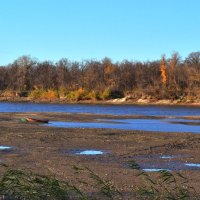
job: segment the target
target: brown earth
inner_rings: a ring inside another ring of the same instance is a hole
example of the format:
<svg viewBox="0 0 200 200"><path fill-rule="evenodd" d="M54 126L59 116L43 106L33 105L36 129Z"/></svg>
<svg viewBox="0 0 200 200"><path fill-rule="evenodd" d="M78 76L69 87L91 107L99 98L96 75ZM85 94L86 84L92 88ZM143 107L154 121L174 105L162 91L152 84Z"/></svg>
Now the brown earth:
<svg viewBox="0 0 200 200"><path fill-rule="evenodd" d="M112 180L113 184L127 197L124 199L134 199L134 190L138 184L142 183L140 179L136 176L138 172L128 167L127 162L134 160L144 167L146 162L154 162L159 165L163 162L167 162L167 160L161 160L158 156L165 155L178 156L170 159L177 164L177 168L179 168L180 163L200 163L200 135L189 133L162 133L138 131L131 131L107 129L61 128L48 127L33 123L24 123L19 120L23 117L30 117L46 119L54 121L95 121L96 118L121 118L123 117L109 115L71 114L49 113L0 113L0 145L5 145L12 146L14 149L7 151L0 151L0 161L12 168L31 170L40 174L53 174L60 179L67 179L84 189L84 185L80 183L78 178L90 181L86 175L81 173L77 175L73 169L73 166L84 167L88 167L101 177ZM190 185L195 188L200 197L200 170L188 170L182 169L181 173L188 178ZM105 151L105 154L96 156L76 155L72 154L73 151L79 149L96 149ZM126 116L126 118L146 118L142 116ZM5 170L4 167L0 167L1 174ZM151 176L157 176L154 171ZM175 164L174 170L177 170Z"/></svg>

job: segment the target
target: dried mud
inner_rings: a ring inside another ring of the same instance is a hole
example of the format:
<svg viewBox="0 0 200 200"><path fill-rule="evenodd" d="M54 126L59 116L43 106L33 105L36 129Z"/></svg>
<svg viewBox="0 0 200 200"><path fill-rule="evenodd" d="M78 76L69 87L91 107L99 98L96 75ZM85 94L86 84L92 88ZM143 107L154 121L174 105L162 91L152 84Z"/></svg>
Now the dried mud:
<svg viewBox="0 0 200 200"><path fill-rule="evenodd" d="M162 162L169 162L158 157L165 155L173 155L173 161L177 163L177 169L181 163L200 163L200 135L187 133L162 133L138 131L131 131L107 129L88 129L58 128L42 126L39 124L23 123L20 119L27 116L32 117L52 120L53 121L95 121L96 118L116 118L120 117L107 115L103 116L86 114L71 114L49 113L0 113L0 145L13 146L12 150L6 151L0 151L0 161L12 168L24 169L28 169L41 174L53 174L61 179L69 179L76 182L77 178L73 171L73 166L88 167L96 173L101 176L112 180L119 189L130 196L135 186L140 182L136 177L136 171L131 169L127 166L127 161L134 160L143 166L150 161L158 165ZM198 193L200 193L199 182L200 184L200 167L199 170L188 170L182 169L181 173L187 177ZM89 149L102 150L108 153L96 156L79 155L75 155L69 152L79 149ZM127 118L137 118L140 116L127 116ZM4 167L0 167L0 172L4 171ZM79 177L83 176L80 173Z"/></svg>

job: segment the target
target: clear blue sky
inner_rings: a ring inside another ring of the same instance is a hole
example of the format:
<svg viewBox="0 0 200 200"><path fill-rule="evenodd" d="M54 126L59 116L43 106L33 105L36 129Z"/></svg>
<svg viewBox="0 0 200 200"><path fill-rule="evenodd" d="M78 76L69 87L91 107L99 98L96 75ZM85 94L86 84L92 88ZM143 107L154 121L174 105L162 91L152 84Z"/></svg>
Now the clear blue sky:
<svg viewBox="0 0 200 200"><path fill-rule="evenodd" d="M145 61L150 60L159 59L164 52L169 57L174 51L178 51L183 59L191 52L200 50L200 0L5 0L0 2L0 65L8 64L20 56L25 55L29 55L40 60L49 60L56 61L63 57L79 61L83 59L103 59L105 56L110 58L114 61L120 61L124 59Z"/></svg>

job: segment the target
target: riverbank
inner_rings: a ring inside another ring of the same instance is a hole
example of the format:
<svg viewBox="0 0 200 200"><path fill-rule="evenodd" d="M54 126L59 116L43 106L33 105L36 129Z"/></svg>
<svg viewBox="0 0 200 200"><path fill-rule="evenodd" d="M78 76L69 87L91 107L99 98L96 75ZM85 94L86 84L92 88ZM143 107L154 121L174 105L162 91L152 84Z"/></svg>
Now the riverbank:
<svg viewBox="0 0 200 200"><path fill-rule="evenodd" d="M13 149L6 151L0 151L2 162L12 168L23 169L28 169L40 174L54 174L57 178L70 180L80 188L85 189L91 192L94 188L88 188L77 180L92 181L82 173L76 174L73 170L74 166L81 167L88 167L100 176L110 180L128 199L134 199L134 189L142 182L137 177L137 172L129 167L128 163L134 160L143 168L164 168L172 170L173 174L177 169L189 180L191 186L193 186L200 195L199 181L200 179L200 168L186 168L184 164L196 163L200 163L199 150L200 152L200 135L187 133L163 133L139 131L131 131L108 129L86 129L58 128L42 126L38 124L23 123L20 119L27 116L37 118L48 119L54 121L77 121L81 122L90 121L94 121L99 115L84 114L40 113L0 113L0 145L4 145L13 147ZM85 155L77 155L73 152L78 152L82 150L98 150L104 152L105 154L93 156ZM112 118L115 116L107 115L101 115L102 118ZM151 175L156 177L157 173L151 171ZM0 172L5 171L1 167ZM133 118L139 116L132 116Z"/></svg>
<svg viewBox="0 0 200 200"><path fill-rule="evenodd" d="M37 99L35 100L28 97L0 97L0 102L16 102L39 103L43 103L70 104L108 104L135 105L162 105L171 106L169 105L176 106L200 106L200 101L198 100L183 100L185 101L177 100L172 100L164 99L160 100L146 99L134 99L127 97L115 99L105 100L84 100L72 101L68 101L65 99Z"/></svg>

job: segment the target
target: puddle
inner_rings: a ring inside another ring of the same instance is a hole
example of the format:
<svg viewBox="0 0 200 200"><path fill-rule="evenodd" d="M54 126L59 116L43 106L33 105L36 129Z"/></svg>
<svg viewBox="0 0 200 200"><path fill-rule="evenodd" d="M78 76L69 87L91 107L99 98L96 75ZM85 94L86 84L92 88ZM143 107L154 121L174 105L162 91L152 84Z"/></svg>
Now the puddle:
<svg viewBox="0 0 200 200"><path fill-rule="evenodd" d="M96 150L86 150L76 153L78 155L100 155L104 154L104 152Z"/></svg>
<svg viewBox="0 0 200 200"><path fill-rule="evenodd" d="M160 156L161 159L169 159L174 158L174 156Z"/></svg>
<svg viewBox="0 0 200 200"><path fill-rule="evenodd" d="M102 155L107 153L107 152L102 150L88 149L77 149L79 150L75 149L77 150L72 150L68 151L68 153L78 155L92 155L90 156L95 155Z"/></svg>
<svg viewBox="0 0 200 200"><path fill-rule="evenodd" d="M189 157L185 155L161 155L163 156L158 157L162 159L167 159L180 158Z"/></svg>
<svg viewBox="0 0 200 200"><path fill-rule="evenodd" d="M143 169L145 171L154 171L165 170L170 171L189 170L200 170L200 163L189 163L187 160L192 156L188 154L177 154L173 155L161 154L150 154L148 155L138 155L133 157L133 161L134 159L136 163L138 163L142 170Z"/></svg>
<svg viewBox="0 0 200 200"><path fill-rule="evenodd" d="M200 168L200 163L188 163L184 165L191 167L196 167Z"/></svg>
<svg viewBox="0 0 200 200"><path fill-rule="evenodd" d="M153 172L166 171L171 171L167 169L163 169L159 168L157 169L153 168L155 169L143 169L143 171L149 172Z"/></svg>
<svg viewBox="0 0 200 200"><path fill-rule="evenodd" d="M169 155L157 154L150 154L146 155L140 155L134 156L134 159L136 159L140 161L149 160L153 160L168 159L178 158L177 159L181 158L179 159L184 158L191 157L190 155L184 154Z"/></svg>
<svg viewBox="0 0 200 200"><path fill-rule="evenodd" d="M151 154L149 155L140 155L133 157L133 158L138 165L145 171L151 172L152 171L156 171L165 170L170 171L189 170L200 170L200 163L189 163L187 160L192 157L191 156L186 154L168 155Z"/></svg>
<svg viewBox="0 0 200 200"><path fill-rule="evenodd" d="M9 150L13 147L8 146L4 146L0 145L0 150Z"/></svg>
<svg viewBox="0 0 200 200"><path fill-rule="evenodd" d="M183 155L180 154L176 155L163 155L158 157L161 159L176 159L174 158L178 159L190 157L189 155Z"/></svg>
<svg viewBox="0 0 200 200"><path fill-rule="evenodd" d="M100 121L102 120L97 118L98 122L68 122L50 121L49 124L44 124L41 126L47 126L63 128L106 128L111 129L132 130L150 131L163 132L185 132L196 133L200 133L200 126L196 125L197 126L186 125L188 124L182 124L184 120L186 123L191 123L195 120L174 119L101 119L104 121Z"/></svg>

